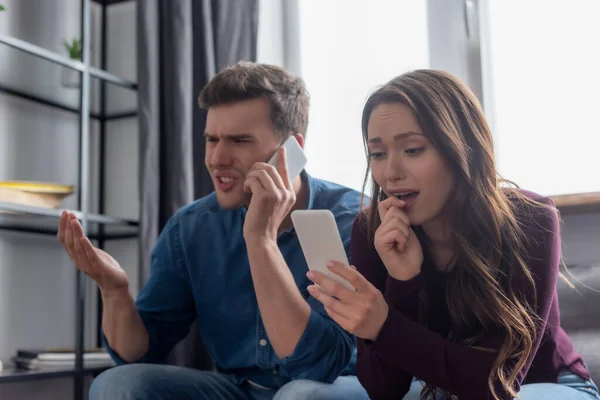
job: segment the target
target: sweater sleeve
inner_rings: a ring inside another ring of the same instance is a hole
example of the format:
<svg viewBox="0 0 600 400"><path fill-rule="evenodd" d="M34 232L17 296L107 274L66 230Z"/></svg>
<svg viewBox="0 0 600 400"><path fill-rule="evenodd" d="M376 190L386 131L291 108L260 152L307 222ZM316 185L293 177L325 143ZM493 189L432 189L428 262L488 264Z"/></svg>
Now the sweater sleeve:
<svg viewBox="0 0 600 400"><path fill-rule="evenodd" d="M370 355L363 360L376 360L402 373L402 379L405 380L405 371L441 389L448 391L463 400L491 398L488 386L488 377L495 361L497 352L504 340L504 335L501 330L486 333L477 344L478 348L465 346L445 340L441 335L431 331L394 309L391 309L377 339L362 352ZM532 350L523 369L519 371L515 389L518 391L541 342L554 296L559 267L561 249L559 223L556 210L545 209L526 222L524 229L526 236L533 239L527 248L529 256L529 266L534 278L536 297L526 277L517 277L515 290L526 292L526 299L538 316L539 321ZM512 399L505 391L501 391L498 383L495 390L501 399ZM377 374L377 369L373 366L373 372L368 372L368 366L358 371L368 375ZM370 379L362 377L365 381L371 383Z"/></svg>
<svg viewBox="0 0 600 400"><path fill-rule="evenodd" d="M364 214L360 213L355 220L352 231L351 240L351 251L353 264L364 277L379 290L383 292L391 288L389 298L386 298L391 312L393 305L416 316L417 310L410 311L410 307L405 307L404 298L409 298L417 292L416 287L420 283L420 279L416 279L406 282L397 281L387 277L387 272L373 246L369 244L366 234L366 229L364 225ZM396 398L400 399L409 391L412 380L412 375L400 370L394 365L387 362L375 351L371 351L369 346L362 338L357 338L357 350L356 373L359 380L372 400ZM409 290L395 290L399 287L404 287Z"/></svg>

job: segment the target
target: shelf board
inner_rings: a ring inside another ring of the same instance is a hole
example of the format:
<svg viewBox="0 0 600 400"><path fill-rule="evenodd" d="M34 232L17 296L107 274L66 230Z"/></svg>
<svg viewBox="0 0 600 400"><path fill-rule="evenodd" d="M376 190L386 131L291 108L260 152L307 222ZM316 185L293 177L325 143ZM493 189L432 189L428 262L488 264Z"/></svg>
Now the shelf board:
<svg viewBox="0 0 600 400"><path fill-rule="evenodd" d="M0 35L0 42L19 50L54 63L74 70L81 71L88 70L91 77L97 78L113 84L119 86L133 90L137 90L137 83L125 79L95 67L89 66L78 60L75 60L23 40L7 35Z"/></svg>
<svg viewBox="0 0 600 400"><path fill-rule="evenodd" d="M561 214L573 214L595 212L600 212L600 192L592 192L588 193L572 194L551 196L552 201L553 200Z"/></svg>
<svg viewBox="0 0 600 400"><path fill-rule="evenodd" d="M33 207L10 203L0 202L0 229L21 232L56 235L60 216L62 210ZM112 217L100 214L86 213L87 226L88 230L87 234L90 239L116 239L135 238L139 235L139 230L137 221L130 220ZM79 220L83 220L83 213L79 211L73 211Z"/></svg>
<svg viewBox="0 0 600 400"><path fill-rule="evenodd" d="M137 117L138 113L137 110L130 110L132 111L128 111L109 113L104 117L100 117L105 121L111 121L130 118Z"/></svg>
<svg viewBox="0 0 600 400"><path fill-rule="evenodd" d="M53 108L79 115L80 111L79 108L74 107L57 102L51 99L45 98L6 86L0 83L0 93L24 99L35 103L44 105ZM128 110L130 111L125 111L109 113L102 115L98 113L90 112L90 118L101 121L111 121L121 119L136 117L138 113L137 110Z"/></svg>
<svg viewBox="0 0 600 400"><path fill-rule="evenodd" d="M78 373L73 369L57 369L35 370L31 370L17 369L13 367L9 367L0 372L0 384L39 380L52 379L66 377L73 377ZM95 367L91 368L84 368L83 373L87 375L92 374L96 374L104 371L112 367Z"/></svg>
<svg viewBox="0 0 600 400"><path fill-rule="evenodd" d="M133 0L92 0L93 2L101 5L108 6L114 4L127 3L125 2L135 1Z"/></svg>
<svg viewBox="0 0 600 400"><path fill-rule="evenodd" d="M36 95L22 91L0 84L0 93L9 95L47 106L57 109L69 112L76 114L79 114L79 109L71 106L59 103L53 100L44 98ZM90 118L98 120L102 118L99 114L90 112Z"/></svg>

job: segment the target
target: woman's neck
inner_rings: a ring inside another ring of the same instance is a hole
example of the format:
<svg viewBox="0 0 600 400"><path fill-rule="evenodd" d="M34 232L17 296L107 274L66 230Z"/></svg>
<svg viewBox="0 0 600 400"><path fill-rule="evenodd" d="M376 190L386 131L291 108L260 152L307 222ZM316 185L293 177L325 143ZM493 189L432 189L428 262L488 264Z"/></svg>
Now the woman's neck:
<svg viewBox="0 0 600 400"><path fill-rule="evenodd" d="M428 222L422 225L422 229L428 238L430 243L430 252L435 268L440 271L446 270L451 266L454 261L454 245L452 241L448 225L443 219L437 219Z"/></svg>

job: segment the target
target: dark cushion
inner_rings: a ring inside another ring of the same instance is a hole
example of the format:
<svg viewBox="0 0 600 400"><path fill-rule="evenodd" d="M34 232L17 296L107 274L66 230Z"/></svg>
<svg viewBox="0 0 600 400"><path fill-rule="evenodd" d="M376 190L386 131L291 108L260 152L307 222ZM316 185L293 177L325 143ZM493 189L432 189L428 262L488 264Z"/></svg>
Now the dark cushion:
<svg viewBox="0 0 600 400"><path fill-rule="evenodd" d="M559 279L557 284L561 317L561 325L570 337L577 352L582 355L592 375L592 379L597 383L600 382L600 264L590 264L588 265L569 265L564 273L566 278L576 287L572 289L563 279Z"/></svg>

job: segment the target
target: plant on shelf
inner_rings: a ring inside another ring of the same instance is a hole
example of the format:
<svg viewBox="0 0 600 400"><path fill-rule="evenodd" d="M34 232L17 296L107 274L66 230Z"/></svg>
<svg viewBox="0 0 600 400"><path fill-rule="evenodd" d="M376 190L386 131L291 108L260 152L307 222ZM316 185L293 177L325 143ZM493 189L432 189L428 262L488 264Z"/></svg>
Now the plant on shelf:
<svg viewBox="0 0 600 400"><path fill-rule="evenodd" d="M68 53L70 58L73 59L79 60L81 57L81 44L79 39L75 38L73 38L70 44L68 41L64 41L64 45Z"/></svg>
<svg viewBox="0 0 600 400"><path fill-rule="evenodd" d="M79 71L64 67L66 68L63 69L62 82L63 86L73 88L78 88L80 80L80 75ZM65 40L63 44L70 58L74 60L81 60L81 43L78 38L74 38L69 42Z"/></svg>

